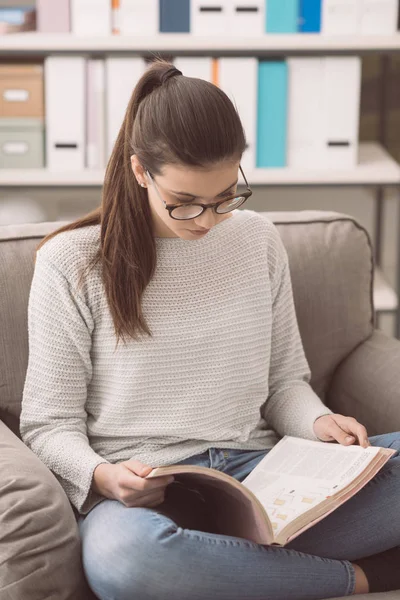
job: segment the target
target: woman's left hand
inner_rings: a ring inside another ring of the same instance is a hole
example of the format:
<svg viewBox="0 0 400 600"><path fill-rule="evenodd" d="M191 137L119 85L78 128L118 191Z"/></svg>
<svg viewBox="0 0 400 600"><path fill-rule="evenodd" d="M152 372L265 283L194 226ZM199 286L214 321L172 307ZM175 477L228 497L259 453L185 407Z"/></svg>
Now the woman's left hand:
<svg viewBox="0 0 400 600"><path fill-rule="evenodd" d="M366 448L371 445L369 441L366 428L354 418L345 416L338 414L320 416L314 423L313 429L317 437L322 441L336 441L343 445L348 446L358 441L360 446Z"/></svg>

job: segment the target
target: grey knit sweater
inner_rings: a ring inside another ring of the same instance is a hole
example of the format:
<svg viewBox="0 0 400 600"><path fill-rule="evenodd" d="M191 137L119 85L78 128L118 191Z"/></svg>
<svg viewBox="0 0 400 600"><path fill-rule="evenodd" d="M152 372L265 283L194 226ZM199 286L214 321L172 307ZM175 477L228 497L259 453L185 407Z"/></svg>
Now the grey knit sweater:
<svg viewBox="0 0 400 600"><path fill-rule="evenodd" d="M133 458L154 466L174 463L213 447L244 449L271 448L284 434L314 439L313 423L319 416L331 413L309 386L310 376L296 321L287 256L276 227L262 215L250 210L235 210L231 217L216 225L205 237L191 241L175 238L157 238L157 269L143 296L143 312L153 336L115 346L116 337L101 279L100 265L90 272L83 287L77 292L78 275L100 244L100 225L61 233L45 244L38 252L30 294L28 311L29 359L23 394L20 428L23 441L52 470L79 513L86 514L104 498L91 489L93 470L101 463L119 463Z"/></svg>

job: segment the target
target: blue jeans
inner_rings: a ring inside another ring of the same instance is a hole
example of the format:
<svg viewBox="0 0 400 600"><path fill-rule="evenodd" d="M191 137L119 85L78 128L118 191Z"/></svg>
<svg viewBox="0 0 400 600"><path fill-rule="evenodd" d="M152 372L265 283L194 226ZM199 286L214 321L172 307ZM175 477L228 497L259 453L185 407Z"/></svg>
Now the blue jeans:
<svg viewBox="0 0 400 600"><path fill-rule="evenodd" d="M102 600L317 600L354 594L355 574L351 561L381 552L400 545L400 513L398 506L400 495L400 456L398 452L369 483L346 503L284 547L261 545L242 539L204 531L196 522L196 515L190 514L174 515L172 510L163 504L155 508L127 508L119 501L106 499L92 509L86 516L80 515L79 522L84 570L91 589ZM242 481L269 451L248 451L212 449L181 462L216 468ZM400 432L369 437L372 445L400 449Z"/></svg>

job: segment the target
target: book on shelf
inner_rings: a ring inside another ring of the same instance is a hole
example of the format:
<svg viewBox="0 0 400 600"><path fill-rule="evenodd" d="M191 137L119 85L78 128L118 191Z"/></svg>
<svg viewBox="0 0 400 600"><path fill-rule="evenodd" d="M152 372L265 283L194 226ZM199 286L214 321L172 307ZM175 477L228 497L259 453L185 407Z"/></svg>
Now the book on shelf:
<svg viewBox="0 0 400 600"><path fill-rule="evenodd" d="M146 478L173 475L176 481L170 485L184 485L198 493L211 510L219 534L243 538L260 544L284 546L333 512L360 491L381 469L396 452L392 449L371 446L366 448L357 445L345 446L339 444L314 441L285 435L266 455L242 482L216 469L192 465L174 465L155 468Z"/></svg>

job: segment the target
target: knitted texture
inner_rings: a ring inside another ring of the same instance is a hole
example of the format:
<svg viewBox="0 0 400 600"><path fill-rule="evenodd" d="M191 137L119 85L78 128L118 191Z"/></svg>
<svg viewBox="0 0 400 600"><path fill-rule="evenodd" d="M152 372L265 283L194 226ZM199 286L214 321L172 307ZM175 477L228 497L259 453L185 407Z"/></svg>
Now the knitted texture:
<svg viewBox="0 0 400 600"><path fill-rule="evenodd" d="M331 413L309 386L310 375L296 321L287 255L276 227L264 217L252 210L237 210L203 237L192 241L175 238L156 238L157 268L142 298L143 313L153 335L119 344L117 350L115 331L102 282L99 264L87 275L83 286L77 291L78 277L100 245L100 224L58 234L39 250L31 286L28 309L29 358L23 394L20 430L23 441L53 471L77 511L84 515L105 498L91 490L93 471L101 463L118 463L132 458L153 466L172 464L213 447L256 450L270 448L285 434L316 440L312 425L319 416Z"/></svg>

